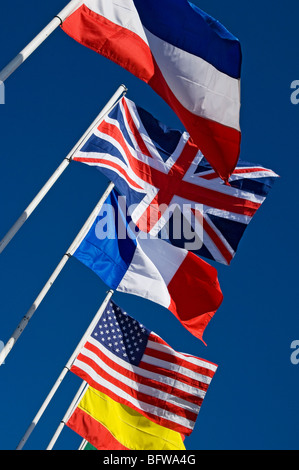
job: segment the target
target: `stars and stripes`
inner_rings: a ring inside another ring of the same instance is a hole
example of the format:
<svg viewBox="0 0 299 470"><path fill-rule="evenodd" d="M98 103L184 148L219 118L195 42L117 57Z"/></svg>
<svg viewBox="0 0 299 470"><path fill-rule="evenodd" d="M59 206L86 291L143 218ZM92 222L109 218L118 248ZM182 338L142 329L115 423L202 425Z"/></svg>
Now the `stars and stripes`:
<svg viewBox="0 0 299 470"><path fill-rule="evenodd" d="M205 395L217 368L215 364L193 356L177 352L170 347L162 338L150 331L136 320L127 314L111 300L104 313L72 366L71 371L85 380L94 388L104 393L117 402L129 406L157 424L172 429L185 435L189 435L192 431Z"/></svg>
<svg viewBox="0 0 299 470"><path fill-rule="evenodd" d="M74 155L73 159L96 167L114 182L120 192L126 196L128 206L134 207L131 217L140 230L155 236L167 236L174 245L190 249L182 229L177 237L172 229L175 213L179 213L190 222L194 239L198 239L190 250L197 254L225 264L230 264L246 227L265 199L277 175L272 171L261 166L239 161L228 185L217 175L198 148L193 142L188 133L169 128L157 120L153 116L124 97L99 126L88 140Z"/></svg>

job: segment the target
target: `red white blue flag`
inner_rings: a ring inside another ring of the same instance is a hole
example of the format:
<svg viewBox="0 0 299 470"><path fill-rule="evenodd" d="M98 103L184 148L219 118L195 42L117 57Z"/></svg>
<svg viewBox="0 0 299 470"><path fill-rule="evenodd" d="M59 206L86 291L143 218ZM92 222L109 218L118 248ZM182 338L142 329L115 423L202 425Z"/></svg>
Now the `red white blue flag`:
<svg viewBox="0 0 299 470"><path fill-rule="evenodd" d="M154 236L170 240L173 245L182 247L199 255L224 264L229 264L234 256L241 238L248 224L265 199L277 175L273 171L257 165L239 161L235 170L230 178L229 185L224 184L192 141L188 133L169 128L157 120L149 113L124 97L74 155L72 159L96 167L114 182L120 193L126 196L127 205L132 208L131 217L139 229Z"/></svg>
<svg viewBox="0 0 299 470"><path fill-rule="evenodd" d="M203 332L222 302L223 298L219 283L216 269L194 254L172 245L161 239L150 237L137 230L129 215L121 197L113 190L84 238L77 249L72 255L98 275L107 286L114 290L125 293L140 296L164 307L174 314L183 326L192 334L203 341Z"/></svg>
<svg viewBox="0 0 299 470"><path fill-rule="evenodd" d="M197 357L175 351L163 339L140 323L111 301L72 366L71 371L83 379L92 387L104 393L117 402L125 405L137 411L153 422L189 436L193 429L208 388L217 369L217 365Z"/></svg>
<svg viewBox="0 0 299 470"><path fill-rule="evenodd" d="M241 134L239 125L241 50L239 41L220 23L191 3L185 0L85 0L83 4L63 22L62 28L66 33L77 41L113 61L147 83L175 112L192 138L220 177L227 180L233 171L239 158Z"/></svg>

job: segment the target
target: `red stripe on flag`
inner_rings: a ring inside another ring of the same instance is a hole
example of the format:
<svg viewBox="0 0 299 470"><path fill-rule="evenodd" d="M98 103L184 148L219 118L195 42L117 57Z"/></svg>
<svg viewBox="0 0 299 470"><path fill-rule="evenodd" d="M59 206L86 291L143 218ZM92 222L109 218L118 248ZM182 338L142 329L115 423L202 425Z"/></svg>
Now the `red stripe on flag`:
<svg viewBox="0 0 299 470"><path fill-rule="evenodd" d="M242 175L247 173L262 172L267 172L272 173L272 170L266 169L262 167L254 167L250 168L236 168L233 173L233 175ZM215 172L211 171L207 172L209 173L199 173L195 175L199 177L208 180L210 180L218 178L218 176Z"/></svg>
<svg viewBox="0 0 299 470"><path fill-rule="evenodd" d="M192 381L192 379L188 377L180 376L180 382L201 390L204 392L206 392L208 388L209 384L204 383L197 380ZM152 372L159 373L159 367L156 366L149 363L148 363L141 361L140 363L140 367L145 370ZM176 380L176 379L179 374L177 372L173 372L170 370L165 372L162 368L161 373L162 374L174 380ZM201 406L202 402L203 399L199 399L196 403ZM192 403L194 399L194 394L191 399ZM190 396L189 399L190 401Z"/></svg>
<svg viewBox="0 0 299 470"><path fill-rule="evenodd" d="M109 373L105 372L97 363L82 353L78 356L78 360L83 362L92 367L99 376L112 383L116 386L135 398L146 403L149 403L159 407L164 408L177 415L186 417L192 421L196 420L197 414L186 409L184 404L180 405L176 405L165 400L165 398L161 399L154 395L158 391L175 396L179 399L185 400L195 404L201 405L202 399L197 397L192 394L183 391L170 385L147 378L128 370L111 360L101 351L92 344L87 342L84 347L91 351L113 370L117 372L130 380L134 381L137 385L137 390L131 387L120 380L114 377ZM153 389L153 395L149 395L141 391L143 386L146 386ZM163 369L161 372L161 376L163 376Z"/></svg>
<svg viewBox="0 0 299 470"><path fill-rule="evenodd" d="M148 82L155 72L155 66L152 54L147 45L138 35L129 30L117 25L104 17L91 10L84 4L73 12L63 23L60 27L74 39L83 45L93 50L121 66L142 80Z"/></svg>
<svg viewBox="0 0 299 470"><path fill-rule="evenodd" d="M141 136L139 131L136 126L134 121L130 113L129 112L127 104L125 100L122 101L123 104L127 120L127 121L139 147L141 151L144 155L152 158L152 156L149 151Z"/></svg>
<svg viewBox="0 0 299 470"><path fill-rule="evenodd" d="M167 209L175 195L180 195L184 197L180 190L184 176L191 165L195 157L198 152L198 148L190 142L187 142L178 158L173 165L166 176L162 173L163 180L161 180L160 172L153 170L152 173L152 182L159 190L156 196L138 220L138 226L142 231L149 232L162 216ZM197 186L192 185L195 195L197 190ZM154 211L154 216L153 213L153 207L157 207Z"/></svg>
<svg viewBox="0 0 299 470"><path fill-rule="evenodd" d="M217 248L227 263L229 265L233 257L232 253L229 251L221 239L211 227L206 219L207 218L203 218L203 228L204 230L215 244Z"/></svg>
<svg viewBox="0 0 299 470"><path fill-rule="evenodd" d="M148 165L133 156L128 146L120 129L116 126L105 121L103 121L99 127L100 132L108 136L113 138L122 148L128 160L130 166L133 172L140 178L150 184L154 184L152 182L151 173L153 169ZM164 174L161 172L157 172L160 174ZM161 183L165 180L161 180Z"/></svg>
<svg viewBox="0 0 299 470"><path fill-rule="evenodd" d="M154 349L147 347L144 354L148 356L162 360L168 363L172 363L178 365L176 366L182 367L194 373L204 375L211 378L213 377L214 373L213 371L202 367L191 364L186 361L182 360L182 359L162 351ZM179 378L183 380L185 377L183 373L179 373ZM187 381L190 377L186 377Z"/></svg>
<svg viewBox="0 0 299 470"><path fill-rule="evenodd" d="M96 158L89 158L77 157L72 160L75 160L84 163L96 163L102 165L106 165L111 167L115 169L124 176L124 177L130 185L135 187L137 189L142 190L144 189L135 182L135 181L130 178L125 170L120 166L113 162L109 160L102 159Z"/></svg>
<svg viewBox="0 0 299 470"><path fill-rule="evenodd" d="M201 213L199 211L192 209L192 211L194 214L198 222L202 224L203 229L211 239L212 240L223 257L228 265L229 265L233 257L232 253L230 252L221 239L211 227L205 217L203 217Z"/></svg>
<svg viewBox="0 0 299 470"><path fill-rule="evenodd" d="M80 408L76 408L69 420L66 422L67 426L99 450L129 450L116 440L110 432L99 422Z"/></svg>

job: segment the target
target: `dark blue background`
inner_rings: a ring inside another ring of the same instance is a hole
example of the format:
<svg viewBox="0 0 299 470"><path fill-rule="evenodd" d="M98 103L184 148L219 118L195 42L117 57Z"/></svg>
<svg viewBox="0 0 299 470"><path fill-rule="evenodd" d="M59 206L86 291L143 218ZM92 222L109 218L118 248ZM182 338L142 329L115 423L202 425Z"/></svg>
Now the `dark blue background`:
<svg viewBox="0 0 299 470"><path fill-rule="evenodd" d="M113 299L131 315L159 334L175 349L205 358L220 365L199 414L194 433L185 441L187 450L232 449L297 449L299 366L291 363L291 342L299 338L297 269L298 265L297 233L298 137L299 107L291 103L291 82L299 78L299 65L297 55L299 5L295 0L274 6L269 0L248 2L195 0L196 5L219 20L240 39L243 53L241 92L242 159L263 165L276 171L280 176L268 198L247 229L231 267L216 265L225 300L205 331L206 347L183 328L167 310L143 299L123 294L116 294ZM75 42L58 29L45 42L6 82L6 104L0 106L0 238L4 235L65 157L120 84L128 86L128 97L170 126L182 128L181 124L167 105L146 85L119 67ZM98 277L75 259L70 259L0 370L0 449L15 449L103 300L107 289ZM48 279L108 184L108 180L92 168L73 162L0 257L0 340L6 342ZM64 6L67 0L43 2L17 0L0 4L0 68L4 67ZM79 386L81 380L69 373L27 443L25 449L45 449ZM77 449L82 439L66 427L53 449Z"/></svg>

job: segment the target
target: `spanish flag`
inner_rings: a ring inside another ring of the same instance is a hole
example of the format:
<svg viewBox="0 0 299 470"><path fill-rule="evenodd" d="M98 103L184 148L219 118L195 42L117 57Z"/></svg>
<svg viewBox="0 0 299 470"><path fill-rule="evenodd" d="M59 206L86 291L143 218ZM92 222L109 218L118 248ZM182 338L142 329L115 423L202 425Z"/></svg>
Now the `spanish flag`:
<svg viewBox="0 0 299 470"><path fill-rule="evenodd" d="M66 425L86 440L98 450L185 450L182 435L179 433L159 425L149 420L134 410L127 406L116 402L103 393L89 386L86 392L73 412Z"/></svg>

